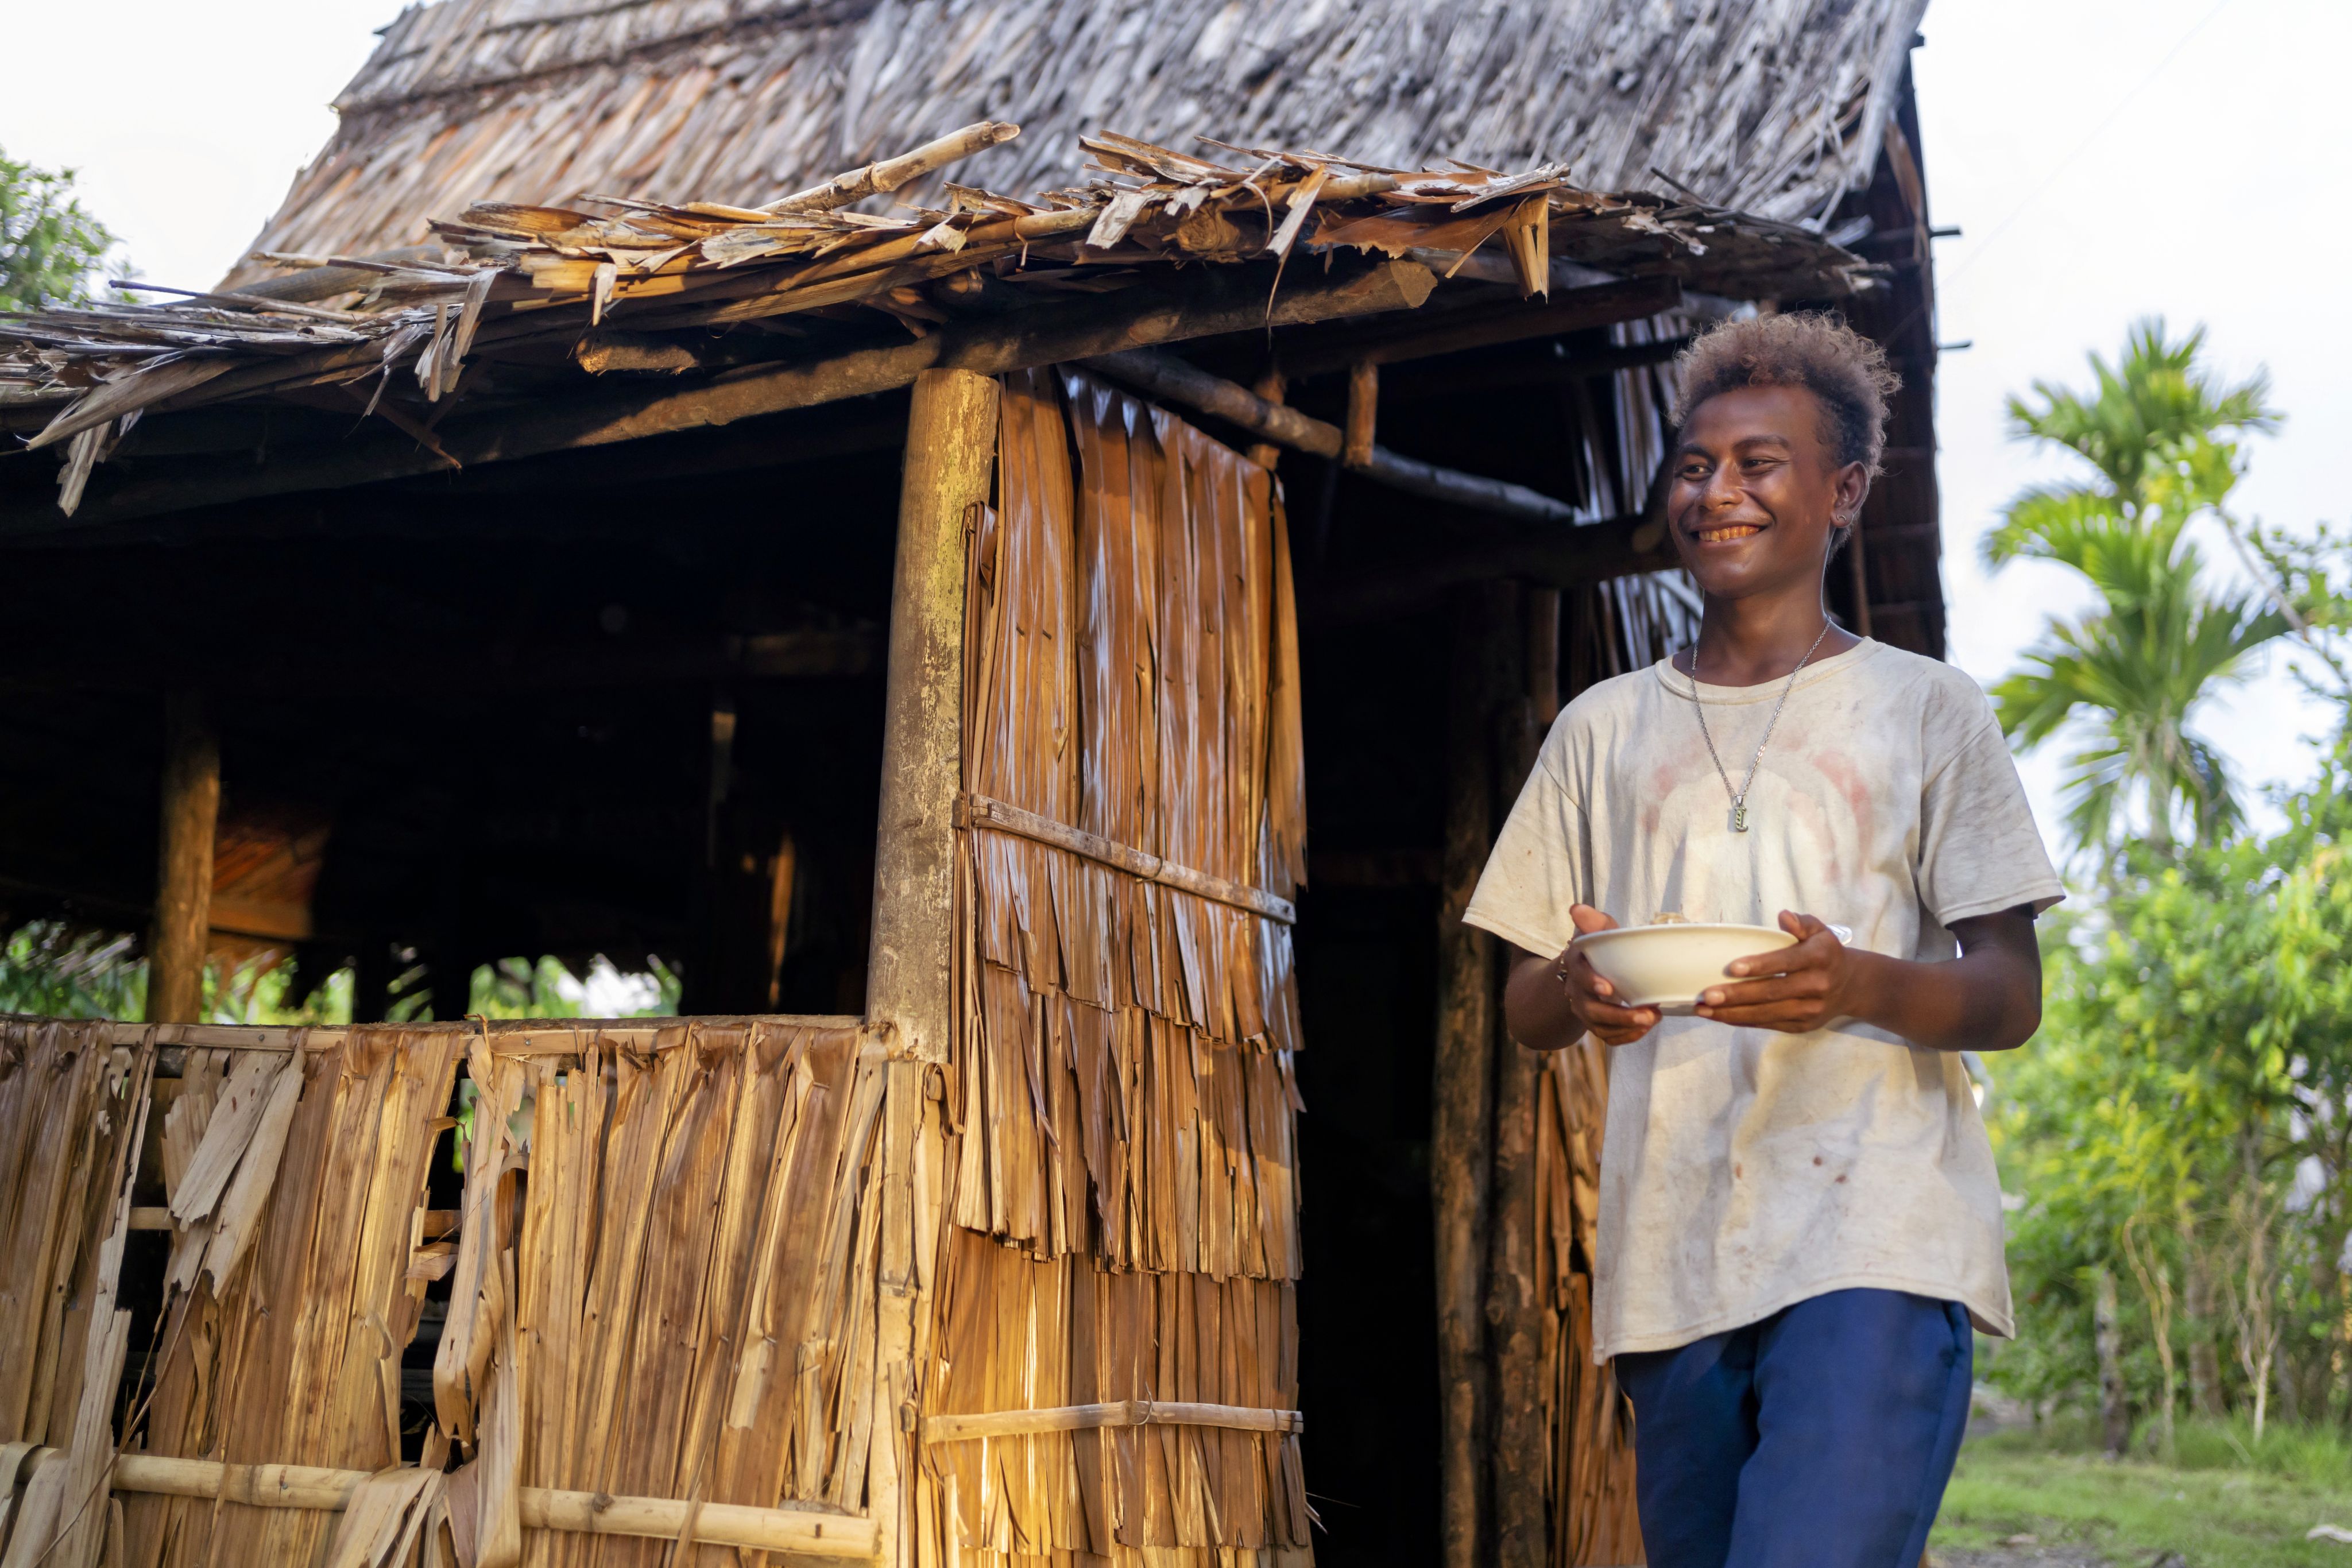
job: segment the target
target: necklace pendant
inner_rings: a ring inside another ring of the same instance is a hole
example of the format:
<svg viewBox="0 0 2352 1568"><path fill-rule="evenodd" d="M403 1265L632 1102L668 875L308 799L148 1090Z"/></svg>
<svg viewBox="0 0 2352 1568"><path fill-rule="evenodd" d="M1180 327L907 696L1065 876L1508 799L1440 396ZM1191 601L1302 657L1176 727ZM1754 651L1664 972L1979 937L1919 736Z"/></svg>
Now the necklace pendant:
<svg viewBox="0 0 2352 1568"><path fill-rule="evenodd" d="M1748 831L1748 810L1743 802L1735 806L1731 814L1731 827L1733 831L1743 833Z"/></svg>

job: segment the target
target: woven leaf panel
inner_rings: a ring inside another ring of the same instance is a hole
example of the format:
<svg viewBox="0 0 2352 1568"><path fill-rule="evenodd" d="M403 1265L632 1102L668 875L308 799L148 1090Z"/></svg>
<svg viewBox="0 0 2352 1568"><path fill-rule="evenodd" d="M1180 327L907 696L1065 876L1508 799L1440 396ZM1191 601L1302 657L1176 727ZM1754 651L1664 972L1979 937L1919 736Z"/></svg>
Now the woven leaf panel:
<svg viewBox="0 0 2352 1568"><path fill-rule="evenodd" d="M450 1320L435 1371L442 1427L478 1459L487 1489L502 1473L521 1486L770 1506L793 1499L824 1511L861 1511L875 1419L876 1134L884 1080L878 1064L859 1065L855 1028L761 1023L665 1028L650 1051L590 1047L578 1056L489 1057L477 1046L471 1070L480 1084ZM524 1561L601 1564L667 1562L661 1542L526 1533ZM483 1533L491 1533L494 1490L485 1490ZM703 1562L732 1562L732 1552L701 1548ZM510 1396L511 1431L497 1416Z"/></svg>
<svg viewBox="0 0 2352 1568"><path fill-rule="evenodd" d="M1295 1286L1278 1281L1104 1270L1079 1256L1039 1261L965 1231L953 1236L947 1269L946 1312L932 1409L941 1413L1042 1407L1143 1398L1271 1408L1297 1407ZM1095 1559L1213 1564L1215 1547L1257 1553L1261 1562L1305 1561L1309 1519L1297 1436L1174 1425L949 1441L931 1448L968 1549L1008 1563L1066 1553Z"/></svg>
<svg viewBox="0 0 2352 1568"><path fill-rule="evenodd" d="M108 1176L133 1119L121 1097L132 1071L132 1052L112 1047L110 1026L13 1019L0 1023L0 1442L68 1443L80 1396L94 1272L114 1204Z"/></svg>
<svg viewBox="0 0 2352 1568"><path fill-rule="evenodd" d="M410 1291L408 1270L428 1169L465 1043L460 1030L388 1028L352 1030L332 1050L299 1052L301 1082L257 1237L218 1291L209 1276L174 1303L166 1323L154 1400L145 1427L144 1451L245 1464L288 1463L370 1470L398 1463L398 1360L418 1328L423 1290ZM333 1530L334 1517L319 1511L125 1495L127 1561L137 1565L312 1561ZM201 1081L220 1067L191 1051L191 1076Z"/></svg>
<svg viewBox="0 0 2352 1568"><path fill-rule="evenodd" d="M1292 1280L1299 1271L1293 1082L1288 1053L1220 1046L1202 1034L1138 1007L1100 1009L1061 994L1032 992L1018 971L982 965L960 1077L961 1139L954 1223L1010 1239L1042 1256L1087 1250L1112 1267Z"/></svg>
<svg viewBox="0 0 2352 1568"><path fill-rule="evenodd" d="M958 1060L947 1090L950 1169L925 1415L1045 1410L1131 1400L1296 1409L1298 1240L1293 1055L1299 1040L1290 931L1285 923L985 823L961 834ZM1186 424L1077 374L1010 377L1002 402L999 507L975 519L969 557L965 789L1208 877L1288 898L1305 871L1296 634L1283 519L1267 474ZM1312 1562L1297 1434L1158 1424L927 1444L919 1553L925 1563L1229 1568Z"/></svg>
<svg viewBox="0 0 2352 1568"><path fill-rule="evenodd" d="M979 519L970 555L966 788L984 796L1203 873L1287 897L1305 869L1296 632L1284 530L1269 475L1185 423L1081 375L1036 373L1010 378L1003 402L1001 507ZM954 1218L1045 1254L1087 1249L1113 1265L1290 1279L1297 1270L1290 1055L1299 1042L1290 931L1282 923L1009 833L982 828L963 835L967 925L959 1089L962 1121L986 1133L965 1143Z"/></svg>

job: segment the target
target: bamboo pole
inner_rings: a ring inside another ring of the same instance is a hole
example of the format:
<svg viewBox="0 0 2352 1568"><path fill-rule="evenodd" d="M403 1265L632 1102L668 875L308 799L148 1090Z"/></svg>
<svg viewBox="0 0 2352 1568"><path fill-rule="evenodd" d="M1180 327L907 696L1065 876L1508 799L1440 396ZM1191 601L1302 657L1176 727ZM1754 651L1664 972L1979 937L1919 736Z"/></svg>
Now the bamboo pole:
<svg viewBox="0 0 2352 1568"><path fill-rule="evenodd" d="M520 1517L526 1528L709 1543L840 1558L869 1558L876 1552L876 1529L870 1519L793 1510L523 1487L520 1490ZM341 1511L372 1471L291 1465L240 1465L197 1458L125 1454L115 1458L110 1485L114 1491L211 1500L257 1507ZM58 1449L36 1449L29 1457L34 1467L64 1458Z"/></svg>
<svg viewBox="0 0 2352 1568"><path fill-rule="evenodd" d="M1159 1425L1206 1427L1224 1429L1286 1433L1304 1431L1303 1413L1293 1410L1234 1406L1200 1403L1130 1400L1037 1409L933 1416L922 1424L926 1444L1001 1437Z"/></svg>
<svg viewBox="0 0 2352 1568"><path fill-rule="evenodd" d="M1265 916L1285 925L1296 925L1297 908L1291 902L1263 890L1220 878L984 796L966 794L958 802L959 824L998 831L1058 848L1151 882Z"/></svg>
<svg viewBox="0 0 2352 1568"><path fill-rule="evenodd" d="M1504 516L1550 524L1572 525L1577 518L1574 507L1512 482L1477 476L1410 458L1370 443L1372 402L1378 380L1352 379L1349 430L1311 418L1167 354L1136 349L1087 360L1087 367L1153 396L1212 415L1276 444L1339 461L1373 480L1423 497Z"/></svg>
<svg viewBox="0 0 2352 1568"><path fill-rule="evenodd" d="M1497 1015L1491 1036L1496 1065L1492 1239L1485 1313L1492 1338L1494 1385L1493 1494L1496 1568L1545 1568L1549 1561L1545 1491L1549 1459L1544 1396L1546 1293L1537 1273L1537 1120L1539 1103L1538 1056L1512 1038ZM1559 591L1527 590L1516 626L1522 670L1522 700L1502 706L1494 739L1500 775L1492 809L1504 810L1536 765L1546 722L1558 708Z"/></svg>
<svg viewBox="0 0 2352 1568"><path fill-rule="evenodd" d="M150 1022L194 1022L200 1019L205 966L208 943L220 785L218 745L205 720L200 695L182 690L166 697L158 882L151 941L146 1016Z"/></svg>
<svg viewBox="0 0 2352 1568"><path fill-rule="evenodd" d="M1446 743L1449 761L1439 928L1439 1000L1433 1093L1432 1161L1441 1388L1441 1560L1445 1568L1478 1568L1486 1534L1484 1477L1488 1399L1484 1320L1491 1149L1493 1041L1496 1031L1494 939L1461 921L1491 846L1494 780L1493 719L1515 693L1518 673L1509 650L1514 612L1510 584L1490 583L1459 597L1454 637Z"/></svg>
<svg viewBox="0 0 2352 1568"><path fill-rule="evenodd" d="M972 124L900 155L839 174L818 185L763 206L761 211L783 214L834 210L870 195L893 191L908 182L1018 136L1020 128L1009 122L982 122Z"/></svg>

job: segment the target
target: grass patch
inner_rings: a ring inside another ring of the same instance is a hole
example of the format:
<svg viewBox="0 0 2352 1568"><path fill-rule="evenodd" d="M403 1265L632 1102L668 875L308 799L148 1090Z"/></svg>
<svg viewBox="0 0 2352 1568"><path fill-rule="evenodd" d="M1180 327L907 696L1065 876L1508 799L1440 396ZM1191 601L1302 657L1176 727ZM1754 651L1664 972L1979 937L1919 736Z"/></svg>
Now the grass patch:
<svg viewBox="0 0 2352 1568"><path fill-rule="evenodd" d="M1984 1548L2029 1533L2044 1545L2076 1544L2135 1568L2167 1552L2178 1552L2192 1568L2298 1568L2306 1564L2352 1568L2352 1546L2304 1538L2309 1527L2323 1521L2352 1528L2352 1448L2333 1430L2273 1428L2257 1446L2242 1424L2202 1423L2182 1426L2171 1463L2137 1458L2116 1462L2082 1450L2073 1431L2002 1433L1972 1440L1964 1448L1932 1541L1936 1548Z"/></svg>

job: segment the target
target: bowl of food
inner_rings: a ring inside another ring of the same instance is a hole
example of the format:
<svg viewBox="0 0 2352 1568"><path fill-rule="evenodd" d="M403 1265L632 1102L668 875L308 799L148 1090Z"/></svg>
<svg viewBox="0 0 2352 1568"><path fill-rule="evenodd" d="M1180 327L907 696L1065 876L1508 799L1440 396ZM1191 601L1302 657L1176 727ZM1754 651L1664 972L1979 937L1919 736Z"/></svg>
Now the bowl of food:
<svg viewBox="0 0 2352 1568"><path fill-rule="evenodd" d="M1571 945L1613 988L1620 1006L1655 1008L1669 1013L1689 1013L1702 991L1730 977L1727 969L1733 961L1791 946L1798 939L1780 928L1743 924L1695 922L1663 915L1648 925L1615 928L1580 936Z"/></svg>

